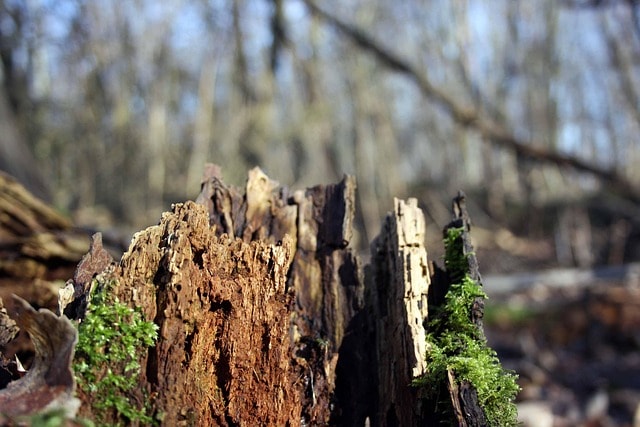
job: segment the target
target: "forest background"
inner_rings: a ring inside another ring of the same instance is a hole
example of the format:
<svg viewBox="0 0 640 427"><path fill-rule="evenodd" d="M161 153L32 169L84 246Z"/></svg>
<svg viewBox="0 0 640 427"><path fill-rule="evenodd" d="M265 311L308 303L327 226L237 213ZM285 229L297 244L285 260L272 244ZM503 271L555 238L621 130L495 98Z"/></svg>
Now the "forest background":
<svg viewBox="0 0 640 427"><path fill-rule="evenodd" d="M636 0L442 1L226 0L167 1L131 0L1 0L0 5L0 169L8 171L38 195L73 217L77 225L126 234L156 222L172 202L196 198L205 161L220 164L226 182L243 186L247 171L258 164L271 178L295 188L338 181L345 172L357 176L359 239L362 249L376 235L381 218L392 208L392 197L417 197L427 217L429 239L439 240L449 217L449 201L459 188L468 192L480 247L500 249L505 256L489 258L482 271L510 271L541 266L616 264L640 259L640 167L640 3Z"/></svg>

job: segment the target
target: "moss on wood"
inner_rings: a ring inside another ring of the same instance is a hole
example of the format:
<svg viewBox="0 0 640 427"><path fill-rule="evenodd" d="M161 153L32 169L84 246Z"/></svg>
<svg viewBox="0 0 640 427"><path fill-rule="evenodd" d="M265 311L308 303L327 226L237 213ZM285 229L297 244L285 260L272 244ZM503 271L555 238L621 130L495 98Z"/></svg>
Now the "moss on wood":
<svg viewBox="0 0 640 427"><path fill-rule="evenodd" d="M444 240L445 248L445 265L452 282L446 295L444 304L431 316L427 338L427 374L415 383L424 389L429 398L439 400L445 404L445 412L450 415L451 423L455 424L454 410L449 400L442 395L442 391L447 389L448 373L452 372L457 381L468 381L477 391L479 404L483 411L488 426L517 426L517 410L513 401L519 390L516 373L503 369L494 350L489 347L482 329L472 322L470 314L477 298L488 298L478 283L470 277L467 259L468 255L464 253L462 239L464 227L448 229Z"/></svg>
<svg viewBox="0 0 640 427"><path fill-rule="evenodd" d="M124 424L139 423L146 425L155 424L148 407L144 403L134 402L129 393L138 386L141 369L138 356L156 343L158 326L151 322L145 321L141 313L121 302L109 292L117 285L114 281L107 280L103 282L101 276L94 280L92 297L86 316L78 326L78 341L73 366L77 383L82 392L93 396L93 409L97 417L96 421L98 425L104 424L104 419L110 419L109 414L115 413L117 419L121 419Z"/></svg>

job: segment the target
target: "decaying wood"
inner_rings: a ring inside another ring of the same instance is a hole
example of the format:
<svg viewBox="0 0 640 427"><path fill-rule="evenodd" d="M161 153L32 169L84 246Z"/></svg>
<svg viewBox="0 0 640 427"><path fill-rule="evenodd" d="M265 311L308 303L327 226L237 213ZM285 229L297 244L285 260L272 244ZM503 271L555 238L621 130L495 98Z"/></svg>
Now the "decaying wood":
<svg viewBox="0 0 640 427"><path fill-rule="evenodd" d="M250 171L244 195L222 183L219 169L211 164L206 170L201 193L196 201L208 207L211 225L219 235L240 236L246 242L257 240L275 243L290 235L295 253L288 277L287 287L294 294L295 302L291 316L291 338L298 375L306 383L302 395L302 423L323 424L330 422L336 385L336 371L340 349L351 319L362 306L363 286L359 276L359 262L350 246L355 202L355 179L347 175L339 184L313 187L306 190L291 191L271 180L258 168Z"/></svg>
<svg viewBox="0 0 640 427"><path fill-rule="evenodd" d="M69 277L88 246L87 235L74 229L70 221L38 198L34 196L13 178L0 171L0 298L6 306L8 312L24 312L24 307L13 295L18 295L35 306L55 310L58 302L58 290L61 282ZM0 314L0 348L3 358L0 373L0 384L4 385L19 378L14 357L19 352L23 363L29 366L32 353L37 351L38 340L30 340L28 334L24 333L17 334L18 326L3 310ZM34 409L33 402L26 400L23 408ZM31 386L20 390L33 390L34 375L30 376ZM52 336L42 338L57 342L58 338ZM44 323L44 327L50 324Z"/></svg>
<svg viewBox="0 0 640 427"><path fill-rule="evenodd" d="M259 420L269 425L297 425L300 421L300 395L291 395L292 385L302 380L295 375L289 339L289 317L291 297L286 288L286 276L293 254L291 241L285 237L278 245L261 242L244 242L226 235L218 237L209 224L209 215L203 206L189 202L173 206L173 211L164 214L160 223L135 235L130 247L113 275L119 282L117 290L119 298L141 308L145 316L160 326L158 344L141 360L147 368L141 379L141 387L155 396L155 405L164 414L163 425L250 425Z"/></svg>
<svg viewBox="0 0 640 427"><path fill-rule="evenodd" d="M4 348L10 341L14 339L17 334L19 329L15 321L9 316L1 298L0 299L0 348Z"/></svg>
<svg viewBox="0 0 640 427"><path fill-rule="evenodd" d="M160 326L160 337L154 349L140 359L147 368L141 379L140 395L154 396L154 405L164 414L163 425L195 422L199 425L225 425L263 423L273 425L328 424L335 412L336 370L340 349L352 317L364 304L357 258L349 247L355 187L353 177L346 177L341 183L292 192L271 180L258 168L250 172L244 195L221 182L218 168L208 167L198 205L190 202L177 205L162 217L160 224L136 234L129 249L110 277L118 281L117 296L142 310L145 317Z"/></svg>
<svg viewBox="0 0 640 427"><path fill-rule="evenodd" d="M368 298L372 311L371 316L376 337L374 370L371 374L377 377L377 405L371 421L373 425L396 425L409 426L422 424L424 415L417 388L411 386L412 381L426 372L426 335L423 323L427 316L427 298L430 279L426 250L424 246L425 226L423 212L418 208L416 198L405 201L394 199L394 212L388 214L380 234L372 244L372 260Z"/></svg>
<svg viewBox="0 0 640 427"><path fill-rule="evenodd" d="M463 252L468 264L468 273L472 280L480 286L484 285L480 274L478 262L473 246L470 235L471 225L471 221L466 208L466 195L462 192L461 192L454 198L452 209L454 218L445 228L445 233L449 228L460 227L464 228L461 236L463 247ZM473 304L470 317L472 323L476 325L483 334L484 297L476 297ZM462 277L450 277L451 283L459 283Z"/></svg>
<svg viewBox="0 0 640 427"><path fill-rule="evenodd" d="M74 320L83 319L89 302L91 290L91 282L97 275L105 271L114 261L110 254L104 248L102 244L102 237L99 232L92 236L88 253L83 256L75 271L73 278L67 281L66 286L59 290L58 305L58 313L62 313L69 318Z"/></svg>
<svg viewBox="0 0 640 427"><path fill-rule="evenodd" d="M29 236L36 232L44 232L54 230L62 230L71 228L71 223L48 205L28 192L23 186L10 176L0 171L0 210L3 214L0 224L0 236L3 240L13 238L17 236Z"/></svg>
<svg viewBox="0 0 640 427"><path fill-rule="evenodd" d="M88 248L87 234L74 230L70 221L55 210L28 192L23 186L10 176L0 172L0 295L10 308L13 302L11 295L16 294L39 306L55 309L57 302L57 286L54 281L65 280L71 276L76 265Z"/></svg>
<svg viewBox="0 0 640 427"><path fill-rule="evenodd" d="M447 389L449 393L449 397L451 401L454 415L459 427L468 427L461 405L461 401L459 397L460 393L460 389L458 383L452 370L447 368Z"/></svg>
<svg viewBox="0 0 640 427"><path fill-rule="evenodd" d="M25 300L13 294L11 308L12 316L8 315L0 299L0 348L5 351L20 330L26 332L23 337L32 341L35 356L25 376L21 378L17 372L6 379L7 387L0 391L0 424L17 422L20 418L44 411L61 409L70 418L74 417L80 405L80 401L74 396L75 383L71 367L71 363L77 338L76 327L64 316L58 316L47 309L36 310ZM104 271L114 261L103 248L99 233L93 239L90 252L84 257L78 266L73 279L68 282L71 290L66 299L64 290L61 291L60 312L62 312L68 303L74 302L74 284L75 288L76 305L86 309L86 298L89 292L88 286L95 275ZM2 363L4 372L13 374L16 369L16 361L7 360L4 353ZM67 312L69 318L80 318L75 313Z"/></svg>
<svg viewBox="0 0 640 427"><path fill-rule="evenodd" d="M34 345L35 358L28 372L23 378L9 383L7 387L0 391L0 423L6 423L20 416L32 415L45 410L62 409L68 417L73 418L81 402L74 397L75 384L71 367L71 362L78 332L68 319L57 316L47 309L34 310L27 302L19 297L14 296L15 313L14 317L18 327L28 333Z"/></svg>
<svg viewBox="0 0 640 427"><path fill-rule="evenodd" d="M117 265L103 248L99 234L93 237L91 247L60 294L60 311L72 318L82 319L95 277L114 284L113 295L136 309L160 327L157 345L138 355L143 370L131 399L138 402L148 401L163 425L324 425L417 426L439 419L426 411L432 408L411 382L426 372L425 322L430 304L441 301L452 278L427 261L424 217L415 200L394 200L394 209L386 218L379 236L372 242L372 263L363 270L351 246L355 199L355 179L346 175L340 183L293 191L271 180L258 167L250 172L244 191L223 184L219 167L207 165L198 201L177 204L163 214L159 224L137 233ZM474 412L474 391L469 384L452 382L449 393L460 414ZM462 197L455 200L455 224L470 226ZM21 303L19 326L29 330L34 310ZM68 346L63 351L47 353L67 375ZM82 393L81 416L92 418L93 396ZM470 242L464 240L473 277L480 280ZM49 313L43 315L58 328L70 323ZM47 379L49 374L40 364L28 375ZM472 319L481 329L482 305L478 302ZM36 346L53 338L36 330ZM14 399L17 388L13 385L3 394Z"/></svg>

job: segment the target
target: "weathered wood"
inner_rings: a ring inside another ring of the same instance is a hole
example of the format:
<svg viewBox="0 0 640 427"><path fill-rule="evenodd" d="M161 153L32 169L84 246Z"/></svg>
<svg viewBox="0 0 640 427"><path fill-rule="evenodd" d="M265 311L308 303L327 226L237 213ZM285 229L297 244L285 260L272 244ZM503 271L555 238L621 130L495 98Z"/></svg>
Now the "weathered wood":
<svg viewBox="0 0 640 427"><path fill-rule="evenodd" d="M47 309L35 310L21 298L14 296L14 306L17 307L13 315L19 328L29 334L34 345L35 358L28 372L23 378L9 383L7 387L0 391L0 424L5 425L16 417L35 414L44 410L63 410L68 418L74 418L80 404L79 400L74 397L75 384L71 367L71 362L78 332L68 319L57 316Z"/></svg>
<svg viewBox="0 0 640 427"><path fill-rule="evenodd" d="M2 299L0 299L0 348L4 348L18 333L19 329L14 320L9 316L5 307L4 306Z"/></svg>
<svg viewBox="0 0 640 427"><path fill-rule="evenodd" d="M137 233L114 276L119 282L117 290L119 298L141 308L145 316L160 326L158 343L142 361L147 368L140 386L155 396L155 406L164 414L163 425L249 425L259 420L272 425L291 425L299 423L300 397L289 393L297 380L293 368L289 340L289 325L290 297L286 289L286 276L293 253L290 240L285 238L279 245L262 242L247 243L227 236L216 236L215 229L209 226L209 216L204 207L189 202L174 206L173 211L164 214L160 224Z"/></svg>
<svg viewBox="0 0 640 427"><path fill-rule="evenodd" d="M58 303L58 289L63 280L71 276L77 263L88 248L87 234L73 229L70 221L28 191L12 177L0 171L0 300L5 302L8 313L24 310L22 306L13 296L15 294L37 307L48 308L55 311ZM27 334L23 333L16 336L15 322L5 315L0 315L0 349L5 360L2 364L8 368L0 370L0 384L4 385L19 378L14 357L19 352L22 362L29 367L33 353L37 350Z"/></svg>
<svg viewBox="0 0 640 427"><path fill-rule="evenodd" d="M445 234L448 229L458 227L462 227L464 231L461 236L463 249L463 253L468 263L468 273L472 280L482 287L483 283L479 268L477 257L474 250L470 235L471 225L471 221L466 208L466 196L461 190L453 200L452 207L453 219L445 228ZM470 315L471 322L477 326L479 330L483 333L484 297L476 297ZM461 277L450 277L451 283L459 283Z"/></svg>
<svg viewBox="0 0 640 427"><path fill-rule="evenodd" d="M77 263L88 248L87 234L73 229L71 222L45 203L31 194L19 183L7 174L0 172L0 295L10 308L12 304L11 294L16 294L41 307L55 308L57 304L57 287L51 283L57 280L66 280L73 272Z"/></svg>
<svg viewBox="0 0 640 427"><path fill-rule="evenodd" d="M5 239L17 236L29 236L36 232L42 232L54 230L62 230L71 228L70 222L45 203L28 192L23 186L10 176L0 171L0 212L2 212L0 224L0 238Z"/></svg>
<svg viewBox="0 0 640 427"><path fill-rule="evenodd" d="M424 216L418 207L416 198L405 201L394 199L394 212L387 215L382 231L372 244L372 260L367 288L367 302L371 307L371 319L376 336L374 351L375 357L372 374L377 378L377 404L371 419L371 426L411 426L423 424L424 415L417 389L410 384L414 379L426 372L426 341L424 325L428 309L427 298L430 279L426 250L424 246L425 230Z"/></svg>
<svg viewBox="0 0 640 427"><path fill-rule="evenodd" d="M324 186L320 185L304 190L291 191L271 180L258 168L250 170L244 196L221 182L219 168L210 165L206 168L201 194L196 201L208 207L211 225L219 235L241 236L244 241L279 242L287 236L291 236L295 253L286 285L296 298L291 315L291 337L298 374L306 384L302 394L302 423L326 424L337 410L334 400L336 385L336 368L342 343L350 321L357 311L362 308L363 286L359 274L359 262L350 246L355 202L355 179L347 176L338 184Z"/></svg>
<svg viewBox="0 0 640 427"><path fill-rule="evenodd" d="M155 348L140 359L147 368L140 389L155 397L155 407L164 414L163 425L194 421L201 425L222 425L264 423L275 425L327 424L338 411L335 404L336 372L340 349L351 319L364 303L357 259L349 247L353 214L355 185L353 178L347 177L338 184L292 192L271 180L258 169L250 171L244 195L221 182L218 168L208 167L198 202L207 209L192 203L176 205L171 213L165 213L159 225L137 233L112 277L118 281L117 296L137 307L160 327L160 337ZM344 354L344 362L353 356Z"/></svg>
<svg viewBox="0 0 640 427"><path fill-rule="evenodd" d="M71 319L78 320L83 319L88 305L91 291L91 282L94 277L106 270L114 261L110 254L105 250L102 244L102 237L100 233L96 233L91 239L89 252L83 256L75 271L73 278L67 281L66 286L59 290L58 303L58 313L62 313Z"/></svg>
<svg viewBox="0 0 640 427"><path fill-rule="evenodd" d="M251 171L244 194L223 184L213 166L203 183L202 193L198 200L207 210L193 203L180 204L163 216L160 224L136 234L129 249L115 268L97 236L65 289L60 292L60 310L72 318L82 318L91 292L91 280L98 275L100 281L117 283L114 296L141 310L145 317L160 326L160 337L155 347L139 357L144 367L139 389L131 397L135 401L151 398L164 426L195 422L200 425L224 425L266 423L276 425L327 424L335 411L336 367L342 342L352 317L363 305L358 261L349 247L353 214L355 185L353 178L347 177L339 184L292 192L272 181L258 169ZM84 403L81 414L91 418L93 396L81 393Z"/></svg>

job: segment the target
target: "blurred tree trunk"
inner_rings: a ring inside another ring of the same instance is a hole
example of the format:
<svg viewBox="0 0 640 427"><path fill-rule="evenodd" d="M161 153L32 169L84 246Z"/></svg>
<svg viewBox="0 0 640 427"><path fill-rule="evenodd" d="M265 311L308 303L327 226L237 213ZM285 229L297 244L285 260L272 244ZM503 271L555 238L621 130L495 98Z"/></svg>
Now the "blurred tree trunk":
<svg viewBox="0 0 640 427"><path fill-rule="evenodd" d="M234 87L238 92L240 96L240 103L244 104L255 99L255 94L253 86L250 83L244 40L243 30L241 25L242 8L244 4L243 0L233 0L232 5L233 29L234 54L233 63L233 71L232 78Z"/></svg>
<svg viewBox="0 0 640 427"><path fill-rule="evenodd" d="M218 63L215 52L211 52L204 62L200 74L198 85L198 106L194 123L191 153L189 157L187 176L187 188L197 188L198 183L202 170L202 161L209 157L209 145L211 144L213 131L213 125L216 121L214 115L215 88L218 71Z"/></svg>
<svg viewBox="0 0 640 427"><path fill-rule="evenodd" d="M37 167L35 159L28 149L15 117L8 104L8 97L3 87L0 84L0 133L2 136L2 140L0 144L0 170L4 171L14 176L27 187L37 196L46 200L50 198L48 186L40 172L40 168Z"/></svg>
<svg viewBox="0 0 640 427"><path fill-rule="evenodd" d="M167 134L168 106L166 102L167 96L166 94L169 83L160 79L154 86L150 102L147 134L145 140L145 144L147 175L147 185L145 193L146 207L146 212L155 212L162 210L163 198L165 188L166 166L165 162L167 159L165 152L167 143Z"/></svg>
<svg viewBox="0 0 640 427"><path fill-rule="evenodd" d="M0 0L0 9L5 26L0 33L0 170L8 173L15 177L40 198L49 200L51 189L27 144L32 136L38 133L37 103L31 99L29 83L33 78L33 68L29 67L33 45L23 46L33 42L33 40L24 40L23 33L34 30L29 27L29 7L25 4L8 2ZM25 51L30 54L25 58Z"/></svg>

